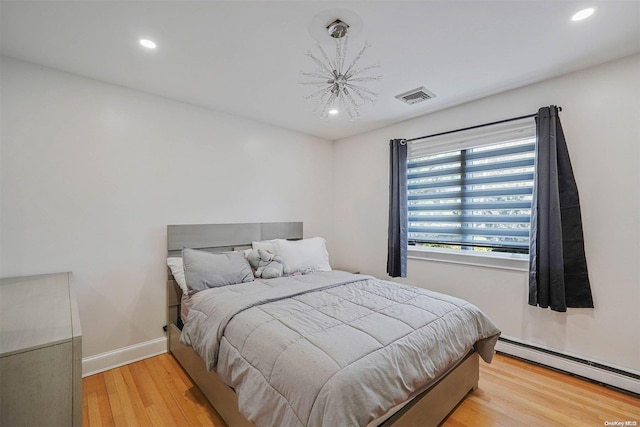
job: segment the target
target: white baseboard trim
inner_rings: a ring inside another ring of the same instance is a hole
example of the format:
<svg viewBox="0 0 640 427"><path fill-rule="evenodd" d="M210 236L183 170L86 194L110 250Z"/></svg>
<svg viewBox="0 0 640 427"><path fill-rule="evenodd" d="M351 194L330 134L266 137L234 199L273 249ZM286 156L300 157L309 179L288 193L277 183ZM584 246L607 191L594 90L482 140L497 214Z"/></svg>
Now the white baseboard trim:
<svg viewBox="0 0 640 427"><path fill-rule="evenodd" d="M538 350L529 346L518 345L516 339L505 337L513 342L499 340L496 346L497 351L557 369L638 394L640 394L640 380L635 378L610 371L589 364L589 361L580 362L549 353L542 349ZM111 351L82 359L82 376L84 377L92 375L167 352L167 337L163 337Z"/></svg>
<svg viewBox="0 0 640 427"><path fill-rule="evenodd" d="M167 337L162 337L156 339L107 352L85 358L82 361L82 376L85 377L151 357L167 352Z"/></svg>
<svg viewBox="0 0 640 427"><path fill-rule="evenodd" d="M519 345L516 339L505 337L513 342L499 340L496 346L497 351L573 374L638 394L640 394L640 380L636 378L638 374L630 371L628 376L620 373L607 370L594 365L603 365L598 363L592 362L585 360L578 361L571 358L562 357L562 354L552 354L544 349L537 350L531 346L527 346ZM614 371L622 371L622 369L612 367Z"/></svg>

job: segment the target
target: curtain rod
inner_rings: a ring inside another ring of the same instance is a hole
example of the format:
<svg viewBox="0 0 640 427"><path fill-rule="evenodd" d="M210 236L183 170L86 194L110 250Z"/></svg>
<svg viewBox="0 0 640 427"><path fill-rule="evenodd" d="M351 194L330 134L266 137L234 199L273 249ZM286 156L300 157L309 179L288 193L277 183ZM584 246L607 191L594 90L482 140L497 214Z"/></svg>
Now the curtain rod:
<svg viewBox="0 0 640 427"><path fill-rule="evenodd" d="M442 132L415 138L402 140L405 143L412 142L418 140L459 132L483 127L493 125L524 119L534 117L538 115L537 113L532 114L496 121L488 123L481 124L449 131ZM562 107L558 107L558 111L562 111Z"/></svg>

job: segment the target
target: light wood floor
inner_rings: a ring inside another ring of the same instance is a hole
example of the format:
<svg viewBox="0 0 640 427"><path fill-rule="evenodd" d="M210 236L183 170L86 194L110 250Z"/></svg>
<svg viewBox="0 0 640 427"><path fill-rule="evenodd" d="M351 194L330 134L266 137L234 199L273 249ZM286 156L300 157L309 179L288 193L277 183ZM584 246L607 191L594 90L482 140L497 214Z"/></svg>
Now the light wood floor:
<svg viewBox="0 0 640 427"><path fill-rule="evenodd" d="M640 399L562 374L501 355L496 355L491 366L481 362L479 389L468 395L443 424L448 427L523 426L604 426L606 421L634 421L640 426ZM209 426L222 427L226 425L170 354L165 354L88 377L83 379L83 426Z"/></svg>

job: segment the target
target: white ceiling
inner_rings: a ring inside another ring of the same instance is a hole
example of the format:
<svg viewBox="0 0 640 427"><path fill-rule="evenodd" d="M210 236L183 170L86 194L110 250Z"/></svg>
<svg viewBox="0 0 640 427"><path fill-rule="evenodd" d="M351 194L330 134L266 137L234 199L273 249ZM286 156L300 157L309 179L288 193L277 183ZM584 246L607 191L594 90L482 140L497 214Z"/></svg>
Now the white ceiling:
<svg viewBox="0 0 640 427"><path fill-rule="evenodd" d="M461 1L452 0L410 1L146 1L1 1L0 17L2 54L147 92L276 125L332 140L349 136L499 92L640 52L640 0L535 0ZM350 39L350 59L367 40L371 45L360 62L364 65L380 63L383 79L370 85L379 92L379 102L363 107L360 121L322 119L312 111L315 103L303 100L309 89L299 85L301 71L314 71L313 62L303 54L308 50L318 52L309 28L316 15L338 8L346 9L363 19L361 33ZM438 97L410 107L393 96L423 85ZM596 6L596 13L586 21L570 22L571 15L586 6ZM142 37L158 42L158 50L146 51L137 44Z"/></svg>

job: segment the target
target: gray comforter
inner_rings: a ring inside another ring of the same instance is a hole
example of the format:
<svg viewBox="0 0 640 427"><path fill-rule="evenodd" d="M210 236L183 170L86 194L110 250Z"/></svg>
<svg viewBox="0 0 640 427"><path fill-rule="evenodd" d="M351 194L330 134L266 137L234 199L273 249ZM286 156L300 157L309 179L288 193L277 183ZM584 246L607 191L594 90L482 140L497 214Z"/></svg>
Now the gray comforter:
<svg viewBox="0 0 640 427"><path fill-rule="evenodd" d="M418 288L358 275L335 271L251 282L203 291L190 311L181 336L181 343L192 346L203 358L209 370L216 371L223 381L236 390L242 414L259 426L362 426L386 413L389 409L413 396L474 347L486 362L491 362L494 346L500 331L477 307L463 300Z"/></svg>

